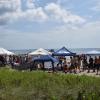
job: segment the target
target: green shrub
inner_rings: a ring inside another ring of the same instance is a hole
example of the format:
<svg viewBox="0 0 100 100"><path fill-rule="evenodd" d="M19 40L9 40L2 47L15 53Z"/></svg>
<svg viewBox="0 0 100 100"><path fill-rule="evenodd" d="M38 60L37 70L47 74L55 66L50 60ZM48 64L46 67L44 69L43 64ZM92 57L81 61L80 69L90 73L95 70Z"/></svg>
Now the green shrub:
<svg viewBox="0 0 100 100"><path fill-rule="evenodd" d="M22 72L14 70L12 70L7 68L4 68L0 69L0 100L100 100L100 78L95 77L85 76L86 75L81 76L69 74L53 73L49 73L40 71L36 71L28 72L29 71Z"/></svg>

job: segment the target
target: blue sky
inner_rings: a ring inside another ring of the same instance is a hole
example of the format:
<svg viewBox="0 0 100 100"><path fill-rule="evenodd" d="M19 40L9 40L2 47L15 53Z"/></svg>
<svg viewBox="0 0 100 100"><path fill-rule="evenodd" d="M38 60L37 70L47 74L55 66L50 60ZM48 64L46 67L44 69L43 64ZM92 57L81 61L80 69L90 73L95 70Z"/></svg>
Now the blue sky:
<svg viewBox="0 0 100 100"><path fill-rule="evenodd" d="M22 49L41 48L39 47L46 48L59 48L63 46L65 46L69 48L100 48L100 44L99 46L100 40L100 0L0 0L0 47L2 47L8 49Z"/></svg>

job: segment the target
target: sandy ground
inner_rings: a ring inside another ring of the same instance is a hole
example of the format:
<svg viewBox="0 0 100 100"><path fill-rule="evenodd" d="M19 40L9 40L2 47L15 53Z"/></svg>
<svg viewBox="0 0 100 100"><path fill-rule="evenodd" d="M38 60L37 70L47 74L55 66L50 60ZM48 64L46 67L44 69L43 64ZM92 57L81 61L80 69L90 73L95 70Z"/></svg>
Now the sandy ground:
<svg viewBox="0 0 100 100"><path fill-rule="evenodd" d="M61 71L54 72L54 73L63 74L68 75L66 74L79 75L79 76L84 75L96 77L100 77L100 70L97 75L97 71L93 72L93 70L90 70L89 74L88 71L88 70L83 71L79 72L78 69L76 73L73 73L75 72L69 73L70 72L65 73ZM48 71L48 73L52 73L52 71Z"/></svg>
<svg viewBox="0 0 100 100"><path fill-rule="evenodd" d="M76 74L81 75L86 75L91 76L100 77L100 73L99 71L97 75L97 71L95 72L94 72L91 70L88 74L87 71L88 73L87 69L86 71L78 73Z"/></svg>
<svg viewBox="0 0 100 100"><path fill-rule="evenodd" d="M100 77L100 70L97 75L97 71L93 72L93 70L90 70L89 74L88 71L89 70L81 71L80 73L78 69L76 73L72 72L72 73L67 72L69 73L65 73L61 71L53 72L55 73L62 74L60 73L64 74L68 74L79 75L84 75L96 77ZM7 68L11 71L15 71L17 70L10 68L12 67L7 66L6 68ZM52 73L52 71L46 71L44 72ZM26 71L25 70L21 70L23 71L21 72L25 72ZM31 71L30 70L26 70L27 71Z"/></svg>
<svg viewBox="0 0 100 100"><path fill-rule="evenodd" d="M93 72L93 70L90 70L89 74L88 71L89 70L84 70L86 71L80 71L82 72L77 71L75 74L73 73L69 73L69 72L65 74L70 74L77 75L84 75L96 77L100 77L100 70L97 75L97 71Z"/></svg>

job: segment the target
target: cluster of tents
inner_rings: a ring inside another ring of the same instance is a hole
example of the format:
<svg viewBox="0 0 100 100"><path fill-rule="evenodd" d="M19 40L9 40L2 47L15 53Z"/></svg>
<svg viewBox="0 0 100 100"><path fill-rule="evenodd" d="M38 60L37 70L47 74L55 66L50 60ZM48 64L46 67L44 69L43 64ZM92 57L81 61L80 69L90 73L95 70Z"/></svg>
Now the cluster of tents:
<svg viewBox="0 0 100 100"><path fill-rule="evenodd" d="M58 62L59 63L59 60L56 57L53 56L75 56L76 55L76 53L73 53L64 47L52 53L46 50L41 48L28 54L29 56L36 56L36 57L33 57L33 60L35 64L35 62L41 62L43 64L43 67L46 62L51 62L51 66L50 63L46 65L46 68L47 66L50 68L50 67L54 68ZM49 65L49 66L48 66Z"/></svg>
<svg viewBox="0 0 100 100"><path fill-rule="evenodd" d="M42 48L38 49L37 50L30 53L28 54L31 55L47 55L60 56L74 56L77 54L75 53L74 53L69 50L65 47L62 47L62 48L52 53L47 50L46 50ZM16 55L16 54L3 48L0 48L0 55ZM100 51L94 50L90 50L92 51L89 51L85 53L82 54L89 55L100 55Z"/></svg>
<svg viewBox="0 0 100 100"><path fill-rule="evenodd" d="M52 56L74 56L77 54L75 53L74 53L69 50L65 47L62 47L62 48L52 53L47 50L46 50L42 48L41 48L28 54L30 56L37 56L39 57L32 59L35 61L48 61L57 62L57 59ZM0 48L0 55L16 55L16 54L3 48ZM100 55L100 51L93 50L93 51L86 52L85 54L88 55Z"/></svg>
<svg viewBox="0 0 100 100"><path fill-rule="evenodd" d="M75 53L74 53L69 50L65 47L62 47L62 48L54 52L53 53L54 56L73 56L77 54ZM42 48L38 49L37 50L30 53L28 54L31 55L52 55L52 53ZM14 55L16 54L3 48L0 48L0 55ZM92 50L83 54L90 55L100 55L100 51L94 50Z"/></svg>
<svg viewBox="0 0 100 100"><path fill-rule="evenodd" d="M55 52L52 53L48 51L41 48L33 52L29 53L29 55L33 56L31 55L37 56L38 54L39 57L34 59L34 61L46 61L57 62L58 60L52 56L75 56L76 54L77 53L73 53L64 47L60 49Z"/></svg>
<svg viewBox="0 0 100 100"><path fill-rule="evenodd" d="M62 56L60 57L65 56L63 57L68 56L76 56L77 54L72 52L65 47L62 47L62 48L52 53L48 51L41 48L37 50L30 53L28 54L32 56L33 54L33 56L37 56L38 54L38 58L34 58L33 61L36 62L34 61L41 62L46 62L51 61L53 63L59 62L58 59L57 59L53 56L59 56L57 57ZM96 55L100 55L100 51L92 50L94 51L90 51L83 54L90 56L91 55L95 56Z"/></svg>

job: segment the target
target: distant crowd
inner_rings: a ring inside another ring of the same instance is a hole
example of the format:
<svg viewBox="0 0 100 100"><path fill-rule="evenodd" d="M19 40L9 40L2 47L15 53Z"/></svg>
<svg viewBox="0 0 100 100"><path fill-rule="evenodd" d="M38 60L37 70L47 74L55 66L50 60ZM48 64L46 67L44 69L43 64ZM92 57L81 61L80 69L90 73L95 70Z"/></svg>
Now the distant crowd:
<svg viewBox="0 0 100 100"><path fill-rule="evenodd" d="M100 69L100 56L90 57L92 56L87 57L86 55L78 55L76 56L70 57L68 61L66 58L67 57L57 57L57 58L59 61L56 65L55 67L51 67L50 69L57 72L58 71L62 71L66 73L77 73L78 70L78 72L87 71L89 73L92 69L92 72L96 72L98 75L98 73ZM33 70L35 66L35 69L38 69L38 65L40 64L41 65L39 69L46 69L44 68L46 67L42 64L38 62L34 64L32 61L32 57L27 56L29 55L18 56L14 56L16 55L12 56L0 55L0 66L10 65L12 68L18 67L18 68L22 65L24 69L24 65L25 66L31 69L31 71L33 67Z"/></svg>
<svg viewBox="0 0 100 100"><path fill-rule="evenodd" d="M73 73L77 73L77 70L79 72L86 71L86 69L88 74L92 69L92 72L96 72L98 75L98 72L100 68L100 55L98 58L97 56L93 57L89 56L88 58L86 55L80 55L82 56L78 56L70 57L70 59L68 62L65 57L62 61L62 58L59 63L58 65L57 63L57 68L59 69L60 67L62 71L63 70L66 74L68 72Z"/></svg>
<svg viewBox="0 0 100 100"><path fill-rule="evenodd" d="M8 65L14 66L15 65L20 65L24 63L27 63L29 59L28 56L18 56L12 55L14 56L9 55L11 56L4 55L0 55L0 64L1 66Z"/></svg>

